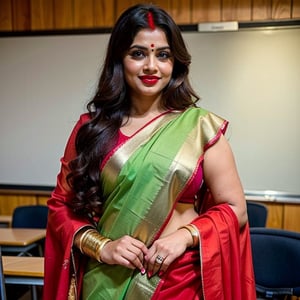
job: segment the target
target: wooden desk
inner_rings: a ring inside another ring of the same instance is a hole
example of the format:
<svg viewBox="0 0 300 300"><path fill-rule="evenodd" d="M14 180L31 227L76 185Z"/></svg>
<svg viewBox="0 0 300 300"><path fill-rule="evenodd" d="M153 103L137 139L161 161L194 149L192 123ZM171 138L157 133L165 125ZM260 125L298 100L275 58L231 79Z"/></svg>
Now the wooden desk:
<svg viewBox="0 0 300 300"><path fill-rule="evenodd" d="M3 294L2 298L6 298L5 291L5 284L11 284L32 285L32 299L36 300L37 296L36 285L43 286L44 282L43 278L44 276L44 257L12 256L2 256L2 269L3 269L1 290Z"/></svg>
<svg viewBox="0 0 300 300"><path fill-rule="evenodd" d="M12 220L12 216L10 215L0 215L0 228L4 227L7 228L5 227L10 227L11 225Z"/></svg>
<svg viewBox="0 0 300 300"><path fill-rule="evenodd" d="M46 233L46 229L35 229L13 228L0 228L0 244L2 251L13 252L25 252L35 247L37 242L45 238Z"/></svg>
<svg viewBox="0 0 300 300"><path fill-rule="evenodd" d="M27 284L32 286L32 298L37 299L36 285L43 285L43 278L39 277L33 277L22 274L25 276L15 276L3 275L9 271L7 265L5 273L2 264L2 251L11 252L16 252L20 255L28 251L39 244L36 243L45 238L46 233L45 229L2 228L0 228L0 289L1 299L6 299L5 283L10 284ZM18 258L24 261L23 264L30 261L24 260L25 259L29 258L36 259L32 257L25 257L21 256ZM30 264L28 270L33 269ZM10 267L14 267L11 264Z"/></svg>
<svg viewBox="0 0 300 300"><path fill-rule="evenodd" d="M38 229L16 228L0 228L0 244L3 246L26 246L30 244L38 241L44 238L46 234L46 230L44 229Z"/></svg>
<svg viewBox="0 0 300 300"><path fill-rule="evenodd" d="M2 256L3 264L3 271L4 275L14 276L27 277L32 277L43 278L44 276L44 257L31 257L25 256L27 257L15 256Z"/></svg>

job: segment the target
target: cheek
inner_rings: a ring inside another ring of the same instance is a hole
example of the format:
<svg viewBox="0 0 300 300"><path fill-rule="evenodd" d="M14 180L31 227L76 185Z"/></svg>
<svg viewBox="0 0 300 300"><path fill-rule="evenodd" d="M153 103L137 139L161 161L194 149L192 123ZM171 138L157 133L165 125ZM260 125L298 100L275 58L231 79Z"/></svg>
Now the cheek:
<svg viewBox="0 0 300 300"><path fill-rule="evenodd" d="M133 75L138 73L141 67L141 64L140 64L136 62L127 62L124 66L124 73L127 75Z"/></svg>
<svg viewBox="0 0 300 300"><path fill-rule="evenodd" d="M171 76L171 75L173 71L173 64L169 63L171 64L166 64L162 67L164 68L161 68L161 73L162 71L165 75L166 76Z"/></svg>

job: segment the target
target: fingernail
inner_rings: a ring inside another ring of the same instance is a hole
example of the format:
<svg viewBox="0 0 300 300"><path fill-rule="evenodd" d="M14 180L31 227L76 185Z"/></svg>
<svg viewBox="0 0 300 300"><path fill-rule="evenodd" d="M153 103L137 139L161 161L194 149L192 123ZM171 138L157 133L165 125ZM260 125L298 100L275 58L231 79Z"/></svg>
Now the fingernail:
<svg viewBox="0 0 300 300"><path fill-rule="evenodd" d="M150 279L152 276L152 272L147 272L147 275Z"/></svg>
<svg viewBox="0 0 300 300"><path fill-rule="evenodd" d="M158 276L161 277L164 273L165 272L161 270L160 272L159 270Z"/></svg>
<svg viewBox="0 0 300 300"><path fill-rule="evenodd" d="M142 268L141 270L141 274L144 275L146 272L145 268Z"/></svg>

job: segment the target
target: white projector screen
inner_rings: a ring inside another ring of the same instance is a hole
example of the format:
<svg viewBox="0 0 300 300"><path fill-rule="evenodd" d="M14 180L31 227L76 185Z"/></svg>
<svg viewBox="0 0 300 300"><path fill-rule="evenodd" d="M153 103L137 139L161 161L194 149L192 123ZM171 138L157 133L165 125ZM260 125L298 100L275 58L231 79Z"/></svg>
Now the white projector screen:
<svg viewBox="0 0 300 300"><path fill-rule="evenodd" d="M300 195L300 143L299 138L300 120L299 116L300 106L300 28L295 28L271 30L240 30L236 32L220 32L210 33L184 32L183 34L192 55L191 82L202 99L200 105L222 116L230 121L230 126L227 136L232 146L244 188L248 191L261 191L272 190ZM66 141L74 124L81 113L85 111L85 106L92 95L98 78L109 35L105 34L0 37L0 132L1 136L0 159L0 184L47 186L54 186L59 168L59 160L63 153Z"/></svg>

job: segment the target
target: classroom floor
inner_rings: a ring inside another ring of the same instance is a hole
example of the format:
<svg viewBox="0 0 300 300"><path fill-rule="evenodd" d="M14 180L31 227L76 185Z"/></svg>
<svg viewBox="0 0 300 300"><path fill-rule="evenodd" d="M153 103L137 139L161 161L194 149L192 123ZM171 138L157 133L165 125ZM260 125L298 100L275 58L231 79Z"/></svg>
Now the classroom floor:
<svg viewBox="0 0 300 300"><path fill-rule="evenodd" d="M31 300L31 295L30 290L29 292L25 293L22 297L18 298L18 300Z"/></svg>

